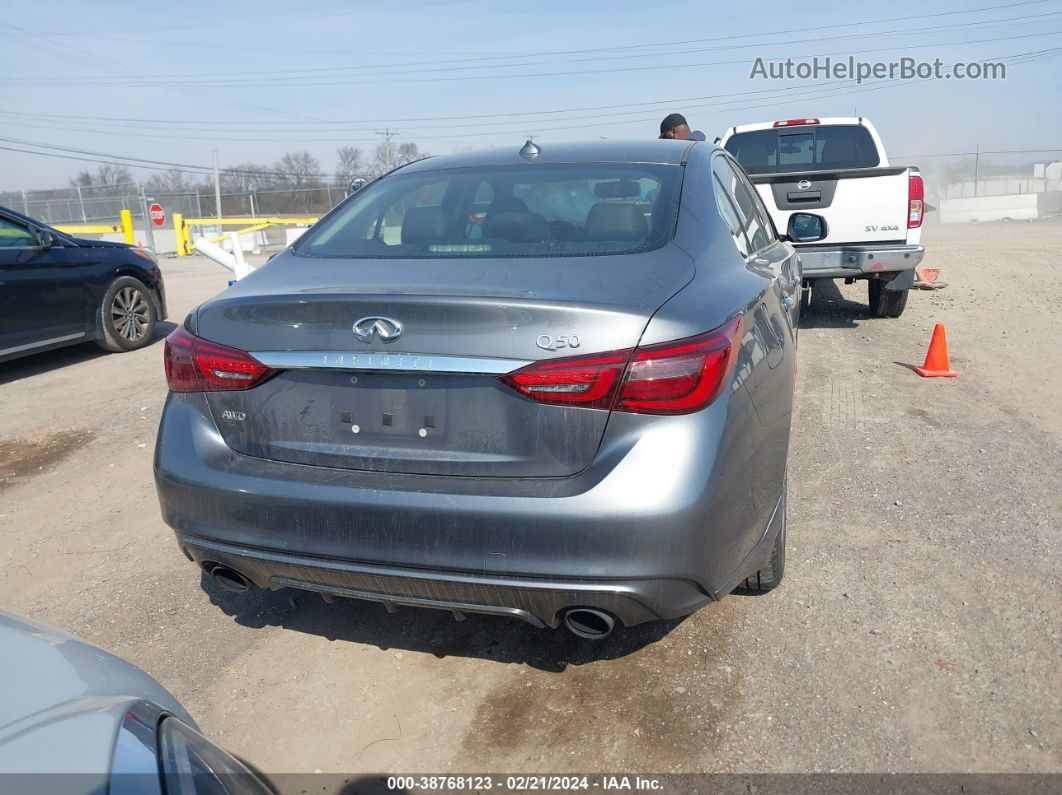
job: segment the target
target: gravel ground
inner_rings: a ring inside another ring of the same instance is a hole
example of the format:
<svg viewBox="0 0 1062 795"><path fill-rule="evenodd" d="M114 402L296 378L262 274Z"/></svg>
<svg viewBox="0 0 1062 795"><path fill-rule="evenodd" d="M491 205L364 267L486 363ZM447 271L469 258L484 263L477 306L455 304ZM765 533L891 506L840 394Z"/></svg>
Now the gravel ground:
<svg viewBox="0 0 1062 795"><path fill-rule="evenodd" d="M459 624L444 613L344 602L329 606L313 595L279 592L240 599L212 590L178 551L159 514L150 471L154 433L165 395L160 342L134 354L106 355L87 345L0 365L0 605L91 639L143 667L176 693L212 738L268 771L712 771L954 771L1062 771L1062 592L1060 588L1062 481L1062 221L927 227L928 265L942 268L947 290L912 294L907 313L898 320L872 320L865 309L865 284L818 289L802 324L790 470L789 562L784 586L763 597L732 596L680 622L638 627L596 645L501 618L473 617ZM173 320L224 286L225 271L193 256L164 262ZM946 322L957 380L924 380L914 375L935 321Z"/></svg>

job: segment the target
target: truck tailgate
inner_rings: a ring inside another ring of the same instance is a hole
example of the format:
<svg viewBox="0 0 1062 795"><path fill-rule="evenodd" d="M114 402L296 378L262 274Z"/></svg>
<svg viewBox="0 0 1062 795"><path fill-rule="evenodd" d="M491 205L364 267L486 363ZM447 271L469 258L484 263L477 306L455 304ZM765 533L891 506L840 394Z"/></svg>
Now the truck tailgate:
<svg viewBox="0 0 1062 795"><path fill-rule="evenodd" d="M820 172L765 174L751 176L778 229L784 231L793 212L810 212L826 217L829 235L819 245L854 243L904 242L907 234L909 171L908 167L884 167Z"/></svg>

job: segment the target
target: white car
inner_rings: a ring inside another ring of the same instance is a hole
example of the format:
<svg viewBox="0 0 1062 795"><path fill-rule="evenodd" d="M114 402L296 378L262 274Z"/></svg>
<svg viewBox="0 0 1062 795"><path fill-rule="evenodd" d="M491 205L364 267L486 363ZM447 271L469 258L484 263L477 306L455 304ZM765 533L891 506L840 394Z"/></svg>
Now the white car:
<svg viewBox="0 0 1062 795"><path fill-rule="evenodd" d="M862 117L804 118L733 126L718 141L744 168L766 205L777 228L786 230L791 214L808 211L826 218L829 234L819 242L797 246L802 264L805 294L815 279L868 280L870 310L874 317L899 317L905 307L915 271L925 252L920 240L924 203L924 186L917 167L891 166L880 137L869 120Z"/></svg>

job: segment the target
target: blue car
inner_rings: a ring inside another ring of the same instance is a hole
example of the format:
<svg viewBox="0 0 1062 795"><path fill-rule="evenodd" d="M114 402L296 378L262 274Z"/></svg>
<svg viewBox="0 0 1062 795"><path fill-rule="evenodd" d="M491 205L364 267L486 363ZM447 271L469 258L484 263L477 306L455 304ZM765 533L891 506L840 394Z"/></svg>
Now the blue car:
<svg viewBox="0 0 1062 795"><path fill-rule="evenodd" d="M109 352L126 352L146 346L152 339L157 324L167 317L164 281L155 256L145 249L123 243L74 238L13 210L0 207L0 362L61 347L92 341Z"/></svg>

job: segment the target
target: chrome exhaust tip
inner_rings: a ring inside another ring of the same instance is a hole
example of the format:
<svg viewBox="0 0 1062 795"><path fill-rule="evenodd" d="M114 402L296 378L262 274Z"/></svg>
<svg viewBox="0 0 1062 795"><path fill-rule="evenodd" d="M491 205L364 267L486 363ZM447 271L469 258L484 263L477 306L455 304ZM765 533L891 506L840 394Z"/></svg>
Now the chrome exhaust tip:
<svg viewBox="0 0 1062 795"><path fill-rule="evenodd" d="M214 564L204 563L203 568L213 579L216 584L222 589L232 593L245 593L255 587L252 582L236 570L222 564Z"/></svg>
<svg viewBox="0 0 1062 795"><path fill-rule="evenodd" d="M563 622L565 627L574 634L579 637L592 640L601 640L610 635L615 626L615 619L609 614L600 610L589 608L572 608L564 614Z"/></svg>

